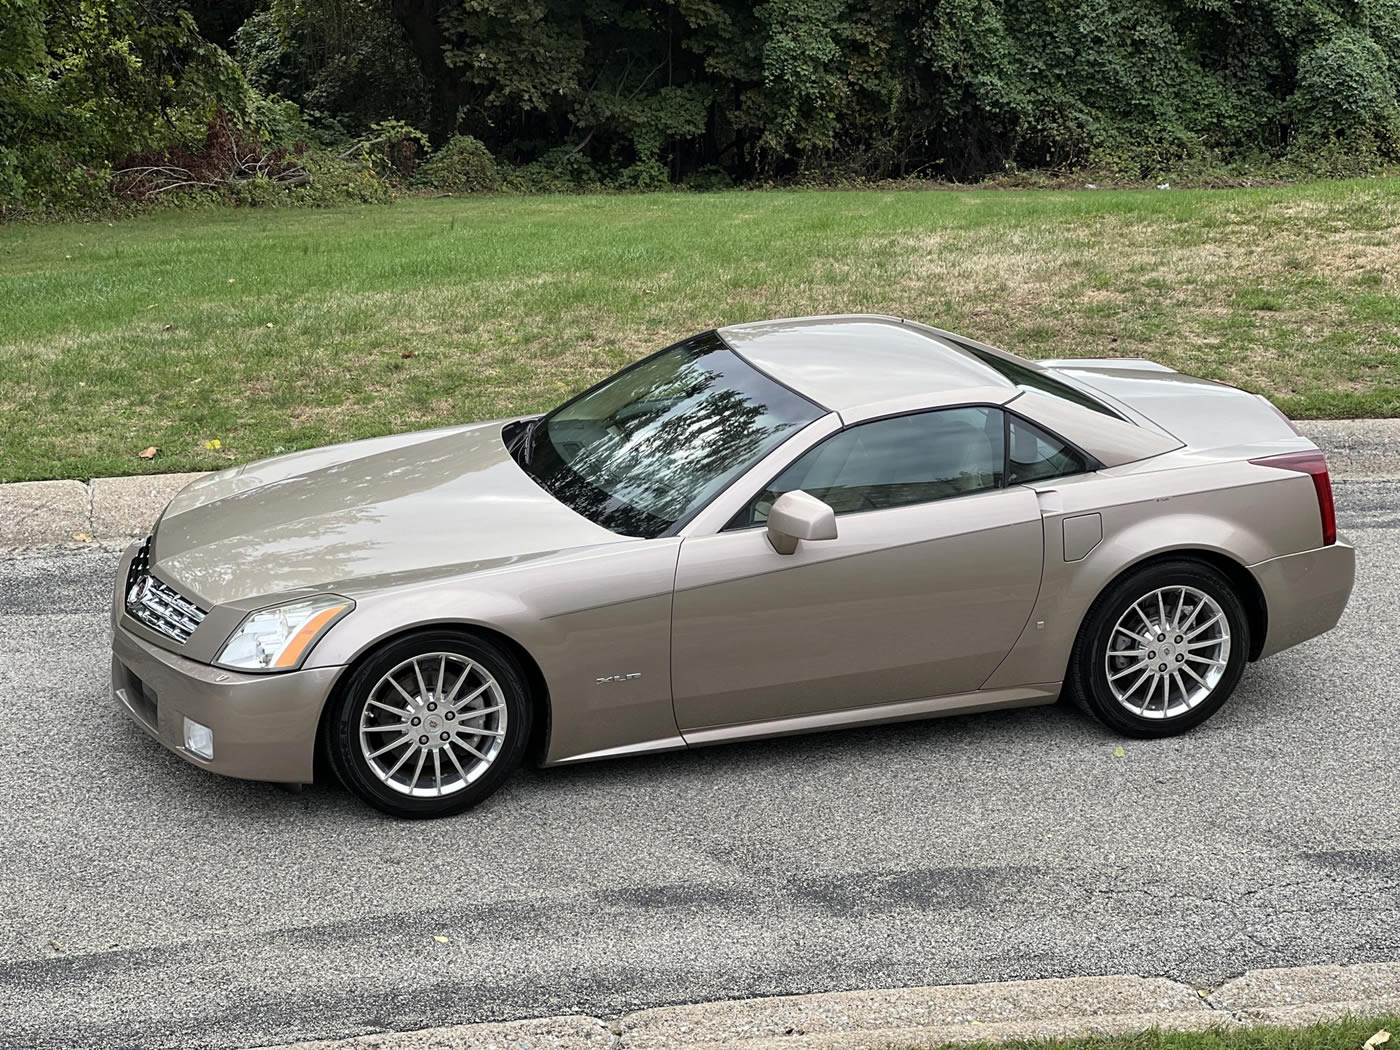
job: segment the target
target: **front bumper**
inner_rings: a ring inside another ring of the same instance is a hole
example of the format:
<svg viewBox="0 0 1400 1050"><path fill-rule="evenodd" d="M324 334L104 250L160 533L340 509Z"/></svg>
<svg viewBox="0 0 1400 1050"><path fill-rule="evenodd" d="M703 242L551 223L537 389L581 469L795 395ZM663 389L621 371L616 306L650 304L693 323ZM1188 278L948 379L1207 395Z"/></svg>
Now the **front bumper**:
<svg viewBox="0 0 1400 1050"><path fill-rule="evenodd" d="M1333 629L1340 620L1352 590L1355 576L1355 549L1340 537L1334 545L1269 560L1249 567L1264 594L1268 622L1261 659Z"/></svg>
<svg viewBox="0 0 1400 1050"><path fill-rule="evenodd" d="M115 699L134 721L166 747L194 765L234 778L308 784L313 777L317 729L322 708L343 668L329 667L262 675L241 674L196 662L136 637L119 619L113 629L112 687ZM184 747L184 721L186 717L213 730L213 760L205 759Z"/></svg>

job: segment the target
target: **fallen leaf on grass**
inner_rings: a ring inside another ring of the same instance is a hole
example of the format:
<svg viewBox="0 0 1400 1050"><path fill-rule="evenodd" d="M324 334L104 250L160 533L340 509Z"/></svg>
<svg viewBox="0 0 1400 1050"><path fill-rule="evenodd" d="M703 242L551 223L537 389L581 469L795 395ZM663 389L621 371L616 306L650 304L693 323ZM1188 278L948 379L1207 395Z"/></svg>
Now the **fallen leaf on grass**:
<svg viewBox="0 0 1400 1050"><path fill-rule="evenodd" d="M73 534L73 540L84 543L91 542L92 539L91 535L83 532L80 532Z"/></svg>
<svg viewBox="0 0 1400 1050"><path fill-rule="evenodd" d="M1381 1029L1374 1033L1363 1045L1362 1050L1371 1050L1389 1041L1390 1035L1389 1030Z"/></svg>
<svg viewBox="0 0 1400 1050"><path fill-rule="evenodd" d="M450 939L448 937L440 935L434 935L433 939L437 942L444 944L449 943Z"/></svg>
<svg viewBox="0 0 1400 1050"><path fill-rule="evenodd" d="M272 322L268 322L265 324L265 328L270 329L274 328L274 324Z"/></svg>
<svg viewBox="0 0 1400 1050"><path fill-rule="evenodd" d="M171 331L174 325L170 324L165 324L163 330L167 331Z"/></svg>
<svg viewBox="0 0 1400 1050"><path fill-rule="evenodd" d="M203 448L210 450L217 450L221 448L221 441L218 439L212 439L203 443Z"/></svg>
<svg viewBox="0 0 1400 1050"><path fill-rule="evenodd" d="M153 460L159 451L158 447L154 446L150 446L139 452L137 457L147 460Z"/></svg>

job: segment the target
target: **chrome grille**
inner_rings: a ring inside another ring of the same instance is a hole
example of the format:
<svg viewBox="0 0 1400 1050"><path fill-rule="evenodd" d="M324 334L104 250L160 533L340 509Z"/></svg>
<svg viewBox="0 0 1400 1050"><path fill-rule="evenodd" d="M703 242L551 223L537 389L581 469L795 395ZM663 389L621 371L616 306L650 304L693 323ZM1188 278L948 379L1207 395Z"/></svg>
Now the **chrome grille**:
<svg viewBox="0 0 1400 1050"><path fill-rule="evenodd" d="M126 590L125 607L129 615L154 630L182 644L186 642L208 613L206 611L152 575L149 568L151 540L147 539L133 559L128 574Z"/></svg>

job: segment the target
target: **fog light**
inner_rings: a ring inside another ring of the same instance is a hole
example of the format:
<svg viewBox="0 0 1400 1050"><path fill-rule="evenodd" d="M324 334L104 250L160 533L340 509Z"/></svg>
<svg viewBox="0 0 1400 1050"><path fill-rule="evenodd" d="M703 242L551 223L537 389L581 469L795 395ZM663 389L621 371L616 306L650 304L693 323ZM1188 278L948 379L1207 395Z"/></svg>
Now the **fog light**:
<svg viewBox="0 0 1400 1050"><path fill-rule="evenodd" d="M193 721L186 717L183 721L184 743L187 750L207 760L212 760L214 756L214 745L212 729L201 724Z"/></svg>

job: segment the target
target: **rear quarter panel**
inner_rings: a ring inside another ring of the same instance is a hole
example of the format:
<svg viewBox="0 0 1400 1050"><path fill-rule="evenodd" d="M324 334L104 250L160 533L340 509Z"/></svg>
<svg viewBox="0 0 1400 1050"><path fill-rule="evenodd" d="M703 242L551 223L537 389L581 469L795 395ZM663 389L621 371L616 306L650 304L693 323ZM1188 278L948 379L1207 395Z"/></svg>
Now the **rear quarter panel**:
<svg viewBox="0 0 1400 1050"><path fill-rule="evenodd" d="M1124 468L1037 484L1044 524L1045 566L1040 598L1019 641L983 687L988 689L1062 679L1078 629L1092 603L1116 577L1149 558L1175 551L1202 550L1224 555L1245 568L1280 556L1317 548L1321 543L1321 525L1310 477L1240 461L1147 471ZM1080 559L1066 561L1065 520L1096 512L1102 520L1102 539Z"/></svg>

